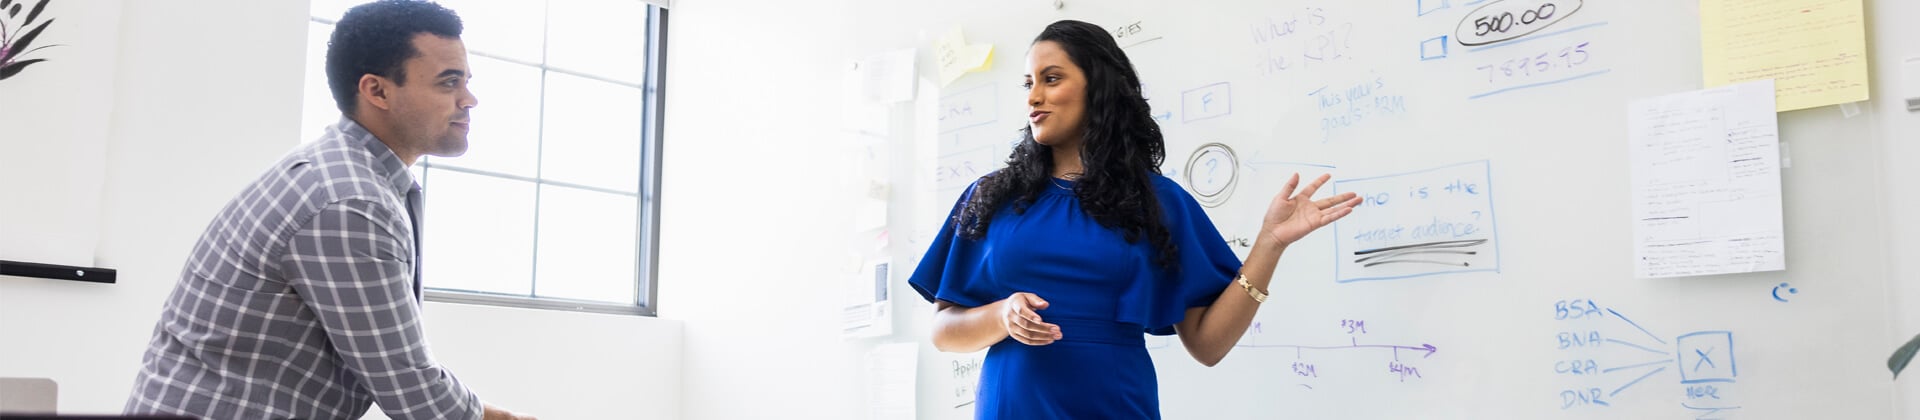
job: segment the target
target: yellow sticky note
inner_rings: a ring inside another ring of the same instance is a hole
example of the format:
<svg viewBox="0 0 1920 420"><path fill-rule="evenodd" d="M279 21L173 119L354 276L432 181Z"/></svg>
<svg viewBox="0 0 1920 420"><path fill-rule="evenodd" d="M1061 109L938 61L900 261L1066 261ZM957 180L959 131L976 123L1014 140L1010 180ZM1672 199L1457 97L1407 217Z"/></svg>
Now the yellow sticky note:
<svg viewBox="0 0 1920 420"><path fill-rule="evenodd" d="M966 72L977 72L984 71L990 68L992 63L991 56L993 48L991 44L976 44L968 47L963 57L962 63L974 63L972 66L965 69Z"/></svg>
<svg viewBox="0 0 1920 420"><path fill-rule="evenodd" d="M945 35L935 40L933 49L936 57L941 86L945 86L967 73L988 70L991 66L992 44L967 44L961 28L957 26Z"/></svg>
<svg viewBox="0 0 1920 420"><path fill-rule="evenodd" d="M1771 78L1775 81L1778 111L1787 111L1868 99L1868 76L1862 0L1774 0L1768 1L1700 0L1704 85L1710 87Z"/></svg>

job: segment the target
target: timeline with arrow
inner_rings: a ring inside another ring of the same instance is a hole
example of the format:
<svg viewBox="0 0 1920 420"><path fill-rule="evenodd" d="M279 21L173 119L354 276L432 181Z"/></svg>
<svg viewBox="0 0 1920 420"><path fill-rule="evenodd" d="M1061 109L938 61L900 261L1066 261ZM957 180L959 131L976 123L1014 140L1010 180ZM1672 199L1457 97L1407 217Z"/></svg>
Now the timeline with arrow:
<svg viewBox="0 0 1920 420"><path fill-rule="evenodd" d="M1254 323L1236 347L1249 350L1291 350L1295 360L1286 373L1302 381L1298 384L1305 389L1314 389L1314 385L1323 373L1319 366L1323 361L1310 356L1316 353L1365 353L1383 357L1377 361L1385 363L1379 367L1347 366L1345 362L1325 362L1342 364L1338 372L1376 373L1387 379L1402 383L1413 382L1424 379L1426 374L1421 369L1421 364L1439 353L1439 347L1430 343L1399 343L1365 340L1368 333L1368 321L1361 319L1342 319L1338 328L1349 339L1344 343L1303 343L1269 339L1260 321ZM1163 348L1171 345L1171 340L1149 341L1149 348Z"/></svg>

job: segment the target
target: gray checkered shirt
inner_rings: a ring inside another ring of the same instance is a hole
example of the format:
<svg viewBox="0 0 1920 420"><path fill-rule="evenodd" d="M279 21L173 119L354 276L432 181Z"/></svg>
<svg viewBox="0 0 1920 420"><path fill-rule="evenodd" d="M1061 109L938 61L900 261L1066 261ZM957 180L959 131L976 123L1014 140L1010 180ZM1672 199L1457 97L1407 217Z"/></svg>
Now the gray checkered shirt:
<svg viewBox="0 0 1920 420"><path fill-rule="evenodd" d="M293 151L241 192L212 221L196 245L163 309L125 409L127 413L189 414L217 419L345 419L361 417L375 401L394 419L480 419L481 401L429 355L420 322L417 220L421 192L405 165L389 148L356 123L344 117L319 140Z"/></svg>

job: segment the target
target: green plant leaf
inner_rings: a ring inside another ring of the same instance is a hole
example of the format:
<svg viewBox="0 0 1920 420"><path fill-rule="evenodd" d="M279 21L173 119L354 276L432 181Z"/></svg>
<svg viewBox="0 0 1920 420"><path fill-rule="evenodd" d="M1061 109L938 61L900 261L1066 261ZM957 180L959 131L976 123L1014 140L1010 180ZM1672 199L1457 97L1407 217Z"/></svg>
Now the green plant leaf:
<svg viewBox="0 0 1920 420"><path fill-rule="evenodd" d="M47 60L43 59L34 59L15 62L4 66L0 66L0 80L6 79L18 73L28 65Z"/></svg>
<svg viewBox="0 0 1920 420"><path fill-rule="evenodd" d="M1888 367L1893 374L1895 378L1905 369L1914 357L1916 352L1920 352L1920 334L1916 336L1897 349L1889 359L1887 363Z"/></svg>

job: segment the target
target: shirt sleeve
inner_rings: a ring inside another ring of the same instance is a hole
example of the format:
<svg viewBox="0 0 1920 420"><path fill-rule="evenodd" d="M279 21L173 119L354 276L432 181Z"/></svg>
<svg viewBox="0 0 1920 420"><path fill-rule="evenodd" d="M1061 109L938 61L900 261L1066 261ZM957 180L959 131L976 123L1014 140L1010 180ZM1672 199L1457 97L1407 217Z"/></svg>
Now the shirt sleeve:
<svg viewBox="0 0 1920 420"><path fill-rule="evenodd" d="M379 222L403 217L369 200L346 200L323 207L291 240L281 263L289 282L321 323L344 367L373 393L377 404L393 419L480 419L483 411L479 398L430 357L420 323L420 308L412 293L411 250L404 238Z"/></svg>
<svg viewBox="0 0 1920 420"><path fill-rule="evenodd" d="M1200 204L1179 185L1164 177L1157 177L1155 193L1163 209L1164 221L1178 254L1171 267L1161 267L1150 258L1139 258L1140 267L1136 272L1148 278L1136 279L1122 302L1122 320L1143 324L1151 335L1170 335L1175 333L1173 326L1184 320L1188 308L1211 306L1241 269L1242 261L1227 244Z"/></svg>
<svg viewBox="0 0 1920 420"><path fill-rule="evenodd" d="M908 280L909 285L927 301L945 301L967 307L976 307L992 303L1006 296L1006 292L993 290L993 286L985 277L985 271L981 267L984 254L983 246L977 241L960 237L956 218L978 185L978 181L963 192L955 204L941 229L934 237L933 241Z"/></svg>

